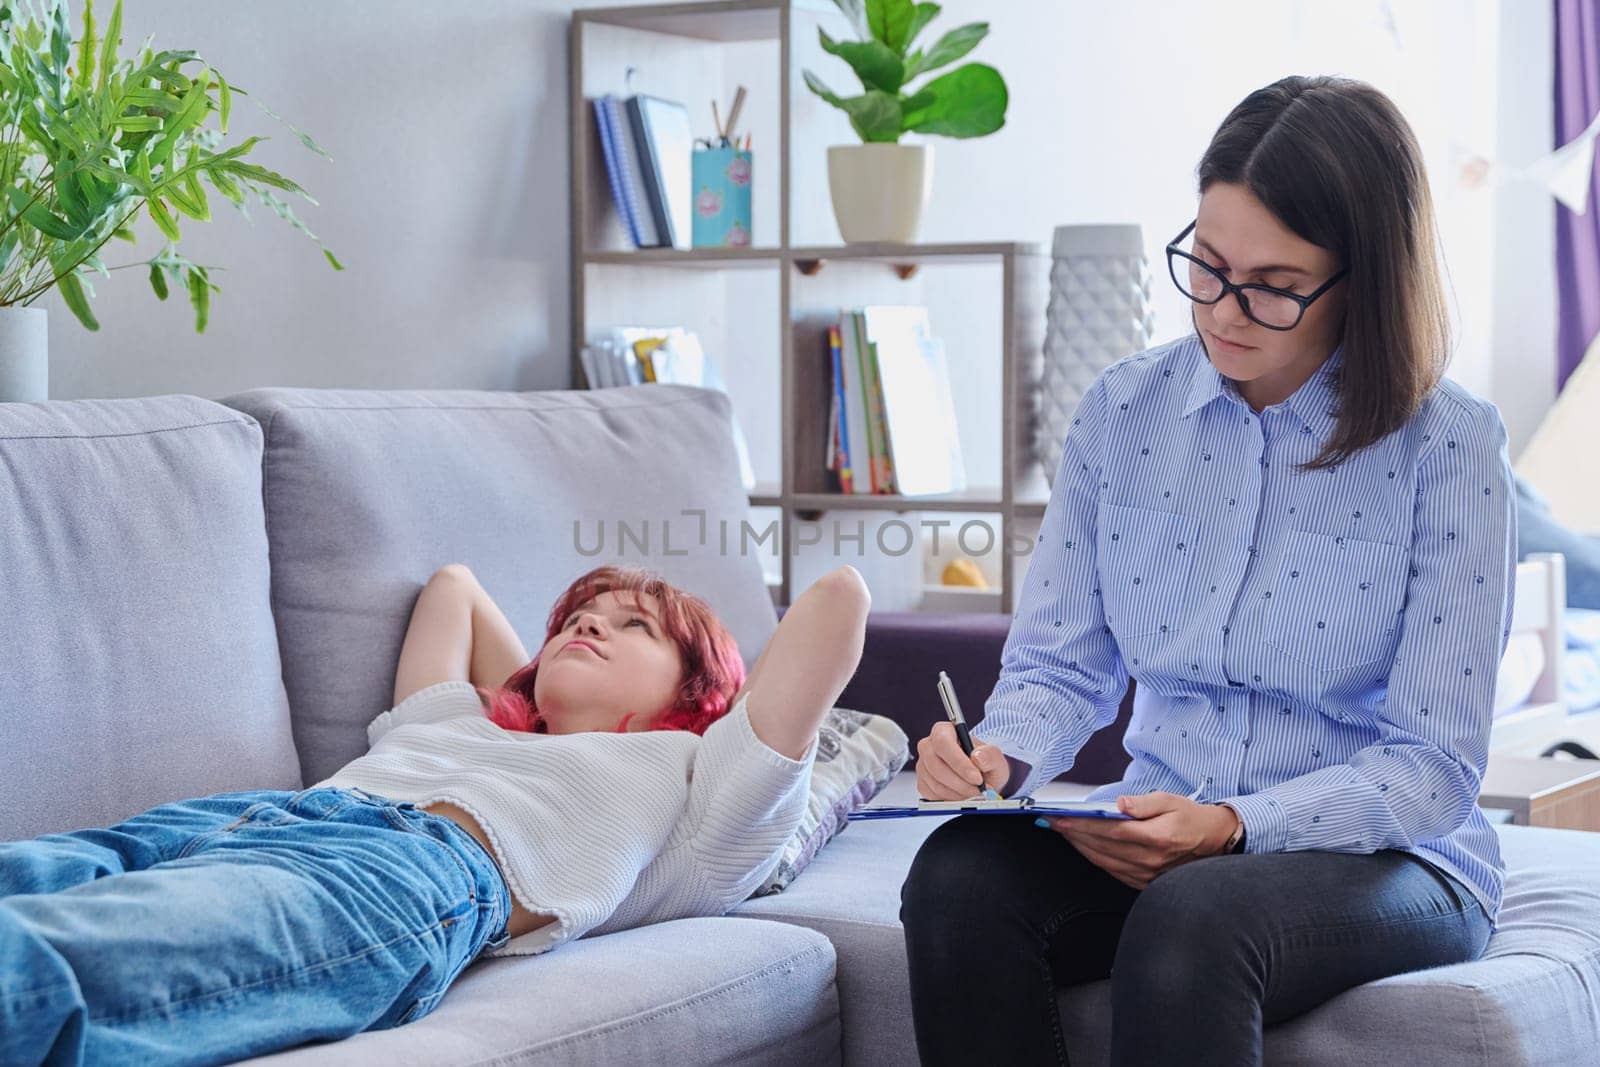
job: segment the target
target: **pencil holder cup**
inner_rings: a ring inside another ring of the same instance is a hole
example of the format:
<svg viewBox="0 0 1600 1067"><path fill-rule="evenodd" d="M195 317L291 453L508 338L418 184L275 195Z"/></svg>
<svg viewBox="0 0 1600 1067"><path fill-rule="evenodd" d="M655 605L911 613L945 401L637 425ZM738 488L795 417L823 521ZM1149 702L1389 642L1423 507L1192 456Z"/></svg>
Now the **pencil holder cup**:
<svg viewBox="0 0 1600 1067"><path fill-rule="evenodd" d="M751 193L752 153L729 147L695 149L692 155L693 218L692 243L694 247L742 247L751 245Z"/></svg>

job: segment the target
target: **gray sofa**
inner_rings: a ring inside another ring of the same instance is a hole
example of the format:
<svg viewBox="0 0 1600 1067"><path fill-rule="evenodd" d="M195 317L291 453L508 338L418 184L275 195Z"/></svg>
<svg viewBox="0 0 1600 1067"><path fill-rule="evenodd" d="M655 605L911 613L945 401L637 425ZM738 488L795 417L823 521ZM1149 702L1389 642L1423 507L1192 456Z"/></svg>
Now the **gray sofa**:
<svg viewBox="0 0 1600 1067"><path fill-rule="evenodd" d="M169 799L244 788L295 788L320 779L364 749L364 724L386 707L408 614L423 581L443 562L470 564L524 637L539 637L556 594L579 572L620 554L708 597L753 660L777 624L756 557L737 552L739 523L748 518L722 395L686 387L653 385L591 392L508 393L261 389L214 402L185 396L0 406L0 840L113 821ZM640 1063L915 1063L898 915L898 885L933 819L851 825L782 894L748 901L728 917L694 919L583 940L544 957L487 961L472 966L433 1013L411 1026L262 1058L287 1064ZM1267 1032L1273 1062L1350 1065L1403 1056L1416 1065L1591 1062L1600 1043L1600 834L1501 827L1510 874L1501 927L1482 961L1370 983ZM875 619L858 681L840 703L896 716L916 733L927 720L929 700L892 702L887 695L945 664L917 626ZM1075 1064L1104 1062L1109 983L1097 982L1062 993ZM1097 782L1119 769L1104 749L1075 768ZM979 657L997 662L1001 629L975 629ZM890 789L905 796L912 786L905 774ZM1066 796L1091 786L1053 783Z"/></svg>

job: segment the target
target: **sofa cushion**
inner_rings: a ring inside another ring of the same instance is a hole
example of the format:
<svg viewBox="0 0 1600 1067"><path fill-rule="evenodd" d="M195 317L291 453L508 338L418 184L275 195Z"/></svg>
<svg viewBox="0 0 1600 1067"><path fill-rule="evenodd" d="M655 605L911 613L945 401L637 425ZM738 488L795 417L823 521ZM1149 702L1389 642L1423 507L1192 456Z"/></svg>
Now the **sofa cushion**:
<svg viewBox="0 0 1600 1067"><path fill-rule="evenodd" d="M318 1064L441 1067L456 1064L591 1064L597 1067L645 1063L788 1065L803 1067L838 1062L839 1020L832 946L819 934L786 924L697 917L581 940L545 955L480 961L464 973L430 1015L405 1026L250 1060L248 1064L287 1067Z"/></svg>
<svg viewBox="0 0 1600 1067"><path fill-rule="evenodd" d="M1413 1065L1589 1063L1600 1044L1600 1011L1593 992L1600 987L1600 834L1497 824L1508 873L1499 926L1479 961L1394 976L1349 990L1305 1014L1266 1030L1265 1062L1361 1067L1394 1059L1399 1048ZM916 1064L902 929L898 918L900 886L920 844L944 819L924 818L852 823L784 893L745 902L734 915L799 923L827 935L836 948L846 1064ZM1101 1064L1109 1061L1110 980L1064 988L1058 995L1072 1064ZM914 776L905 771L878 801L889 804L914 797ZM1055 782L1040 790L1040 796L1079 796L1093 788Z"/></svg>
<svg viewBox="0 0 1600 1067"><path fill-rule="evenodd" d="M446 563L461 561L471 568L533 653L543 642L548 614L558 595L578 576L608 561L645 566L708 601L735 637L749 667L777 626L756 551L740 552L739 531L749 512L732 439L730 401L721 391L654 384L593 391L504 392L257 389L223 400L259 419L265 431L264 488L272 567L272 596L296 738L306 781L321 780L366 751L365 726L392 703L394 674L412 607L428 576Z"/></svg>
<svg viewBox="0 0 1600 1067"><path fill-rule="evenodd" d="M829 710L819 727L815 759L811 771L808 804L794 833L784 848L778 864L756 892L759 896L782 891L808 866L813 857L847 826L849 814L868 804L896 777L909 758L908 739L899 726L887 717L836 707Z"/></svg>
<svg viewBox="0 0 1600 1067"><path fill-rule="evenodd" d="M269 599L268 555L261 496L262 434L253 419L195 396L0 404L0 669L0 840L110 823L167 801L227 790L300 787Z"/></svg>

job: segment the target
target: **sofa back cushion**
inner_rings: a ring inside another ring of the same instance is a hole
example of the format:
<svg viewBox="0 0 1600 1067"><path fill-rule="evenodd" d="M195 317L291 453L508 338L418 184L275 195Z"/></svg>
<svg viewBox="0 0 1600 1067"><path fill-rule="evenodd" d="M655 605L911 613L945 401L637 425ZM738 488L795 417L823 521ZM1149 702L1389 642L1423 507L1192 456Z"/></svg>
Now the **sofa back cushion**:
<svg viewBox="0 0 1600 1067"><path fill-rule="evenodd" d="M270 602L268 554L261 493L262 436L256 422L238 412L193 396L0 404L0 840L112 823L162 802L233 790L300 787Z"/></svg>
<svg viewBox="0 0 1600 1067"><path fill-rule="evenodd" d="M748 669L777 626L755 551L739 552L739 524L748 518L725 394L695 387L653 384L592 391L531 392L257 389L222 400L258 418L266 435L264 474L273 599L296 740L307 784L318 782L367 750L365 725L392 704L395 669L413 605L431 573L449 562L466 563L506 615L531 655L538 652L555 598L578 576L609 561L643 566L707 600L739 643Z"/></svg>

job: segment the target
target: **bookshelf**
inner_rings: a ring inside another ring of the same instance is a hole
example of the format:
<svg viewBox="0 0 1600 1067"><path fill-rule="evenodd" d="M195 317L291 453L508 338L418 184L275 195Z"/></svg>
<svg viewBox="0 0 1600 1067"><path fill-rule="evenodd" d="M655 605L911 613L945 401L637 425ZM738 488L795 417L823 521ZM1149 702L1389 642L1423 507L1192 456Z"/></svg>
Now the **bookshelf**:
<svg viewBox="0 0 1600 1067"><path fill-rule="evenodd" d="M574 387L587 385L577 350L594 330L613 325L655 323L693 328L720 361L754 456L774 455L776 471L764 470L759 459L751 506L773 511L778 519L780 571L771 585L777 604L793 601L799 526L832 515L980 515L996 548L987 556L1000 581L992 591L936 589L927 600L942 609L1012 612L1022 562L1003 546L1031 542L1048 497L1049 485L1028 458L1029 413L1022 406L1042 356L1050 256L1043 244L1001 241L891 245L836 245L822 149L841 138L797 126L795 116L810 107L798 71L837 62L812 50L819 22L836 34L849 33L830 0L715 0L704 2L583 8L573 11L570 32L571 259ZM988 426L1000 425L1000 441L978 440L970 421L958 417L967 464L967 490L935 497L837 493L823 462L831 376L825 330L842 308L874 303L927 304L936 334L946 339L952 386ZM632 249L612 204L590 100L600 94L646 92L686 102L698 135L709 132L708 100L728 101L737 82L751 90L739 125L754 137L755 168L752 245L744 248ZM740 407L739 377L774 372L778 412L749 412ZM629 67L643 76L629 86Z"/></svg>

